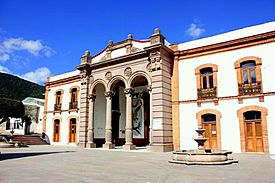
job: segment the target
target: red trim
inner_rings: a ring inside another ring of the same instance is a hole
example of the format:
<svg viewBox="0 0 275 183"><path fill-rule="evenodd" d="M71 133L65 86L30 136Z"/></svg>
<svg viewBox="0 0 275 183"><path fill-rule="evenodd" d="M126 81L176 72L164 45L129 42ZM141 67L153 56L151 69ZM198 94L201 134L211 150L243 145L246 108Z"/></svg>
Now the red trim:
<svg viewBox="0 0 275 183"><path fill-rule="evenodd" d="M109 47L108 46L106 47L101 51L95 55L94 55L90 58L94 58L99 55L105 51L107 51L105 50Z"/></svg>
<svg viewBox="0 0 275 183"><path fill-rule="evenodd" d="M134 40L134 39L131 41L143 43L150 42L150 40Z"/></svg>

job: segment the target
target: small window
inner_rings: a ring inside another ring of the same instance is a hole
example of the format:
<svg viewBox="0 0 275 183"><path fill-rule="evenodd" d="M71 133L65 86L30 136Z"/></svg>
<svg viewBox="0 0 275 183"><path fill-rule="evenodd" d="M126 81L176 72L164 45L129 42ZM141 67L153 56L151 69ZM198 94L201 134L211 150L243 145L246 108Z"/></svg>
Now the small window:
<svg viewBox="0 0 275 183"><path fill-rule="evenodd" d="M214 114L203 114L205 115L201 115L203 116L201 117L203 122L209 122L216 121L216 115Z"/></svg>
<svg viewBox="0 0 275 183"><path fill-rule="evenodd" d="M256 66L255 61L245 61L240 64L242 69L243 77L243 83L246 84L252 83L256 83L256 71L255 73Z"/></svg>
<svg viewBox="0 0 275 183"><path fill-rule="evenodd" d="M247 120L260 120L261 118L261 112L259 111L250 111L246 112L242 115L244 115L244 119Z"/></svg>

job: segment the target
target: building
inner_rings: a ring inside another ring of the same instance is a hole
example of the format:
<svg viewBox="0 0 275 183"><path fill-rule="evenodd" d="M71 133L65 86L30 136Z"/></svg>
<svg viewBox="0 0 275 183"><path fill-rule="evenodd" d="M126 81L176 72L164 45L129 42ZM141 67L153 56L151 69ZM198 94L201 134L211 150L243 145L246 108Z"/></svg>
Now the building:
<svg viewBox="0 0 275 183"><path fill-rule="evenodd" d="M135 149L136 146L145 146L152 151L168 151L180 149L193 149L197 147L193 139L196 135L195 130L200 127L206 128L205 137L210 138L205 145L206 148L233 150L235 152L275 152L275 141L274 130L275 108L274 104L275 96L275 82L272 78L272 72L275 67L274 61L275 57L272 52L275 48L275 21L206 38L179 44L169 44L157 28L148 40L135 40L130 34L126 40L117 43L109 42L106 48L92 57L87 50L81 58L81 62L75 71L48 78L46 85L44 120L44 130L49 137L52 144L71 144L83 147L91 147L102 146L109 149L120 146L127 150Z"/></svg>
<svg viewBox="0 0 275 183"><path fill-rule="evenodd" d="M26 97L22 102L24 106L25 110L25 116L28 116L29 120L25 120L24 122L22 118L13 118L9 117L6 121L0 124L0 130L1 134L10 134L11 131L13 131L15 135L34 134L41 134L42 132L43 117L44 109L44 99L35 98L31 97Z"/></svg>

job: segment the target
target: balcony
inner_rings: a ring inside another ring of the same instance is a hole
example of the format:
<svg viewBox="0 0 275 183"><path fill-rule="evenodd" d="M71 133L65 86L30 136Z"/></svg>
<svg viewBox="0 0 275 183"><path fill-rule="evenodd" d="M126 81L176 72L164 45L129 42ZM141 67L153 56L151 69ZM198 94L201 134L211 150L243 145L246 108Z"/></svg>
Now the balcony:
<svg viewBox="0 0 275 183"><path fill-rule="evenodd" d="M260 94L261 92L261 85L262 85L260 81L259 82L246 84L238 84L239 94L240 95L249 95Z"/></svg>
<svg viewBox="0 0 275 183"><path fill-rule="evenodd" d="M77 109L78 105L77 106L78 102L70 102L69 105L69 109Z"/></svg>
<svg viewBox="0 0 275 183"><path fill-rule="evenodd" d="M61 108L62 104L54 104L54 111L61 111Z"/></svg>
<svg viewBox="0 0 275 183"><path fill-rule="evenodd" d="M211 99L212 99L217 97L216 87L212 88L204 89L198 89L197 92L198 96L198 100Z"/></svg>

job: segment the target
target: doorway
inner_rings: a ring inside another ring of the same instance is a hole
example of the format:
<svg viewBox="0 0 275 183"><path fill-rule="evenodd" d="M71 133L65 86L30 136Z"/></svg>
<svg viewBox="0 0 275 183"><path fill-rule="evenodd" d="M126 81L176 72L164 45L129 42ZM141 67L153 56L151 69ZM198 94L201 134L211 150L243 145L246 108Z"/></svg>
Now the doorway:
<svg viewBox="0 0 275 183"><path fill-rule="evenodd" d="M76 135L77 129L76 118L72 118L70 119L69 132L69 143L76 143Z"/></svg>

